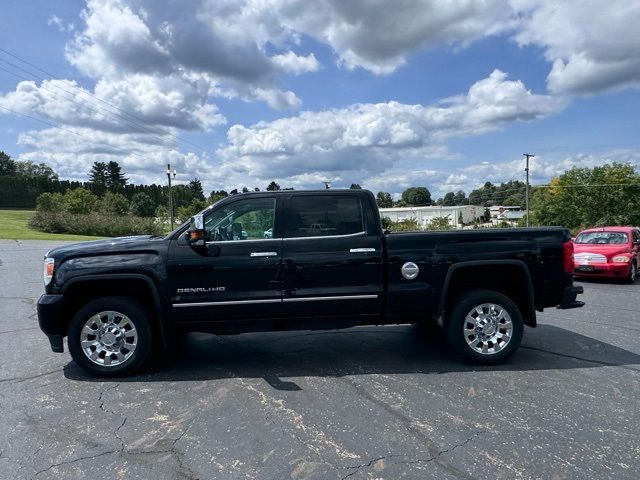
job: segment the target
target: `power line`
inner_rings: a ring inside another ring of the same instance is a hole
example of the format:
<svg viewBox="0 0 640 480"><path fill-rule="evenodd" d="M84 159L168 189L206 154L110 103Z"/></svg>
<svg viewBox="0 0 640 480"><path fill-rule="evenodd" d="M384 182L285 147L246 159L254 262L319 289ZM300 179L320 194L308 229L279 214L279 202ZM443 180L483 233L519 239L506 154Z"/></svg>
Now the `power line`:
<svg viewBox="0 0 640 480"><path fill-rule="evenodd" d="M47 91L58 97L76 104L80 106L86 107L92 111L100 113L104 116L104 112L121 119L128 123L132 127L136 128L144 133L152 135L163 143L166 140L148 128L144 127L116 112L113 112L97 105L89 103L85 100L78 101L74 99L59 94L48 88L43 85L46 78L37 75L24 69L17 65L4 59L0 58L0 61L5 63L36 78L41 81L40 89ZM0 69L18 78L30 81L34 79L15 73L0 66ZM61 91L73 96L77 95L57 85L52 85ZM72 84L59 80L83 93L88 93ZM162 134L169 134L156 126L156 130L160 130Z"/></svg>
<svg viewBox="0 0 640 480"><path fill-rule="evenodd" d="M161 130L162 134L167 135L184 144L187 144L199 149L204 153L208 152L204 147L184 139L177 135L163 130L159 127L101 98L90 92L78 87L78 86L64 80L28 61L0 47L0 51L11 57L16 59L44 74L67 85L85 95L87 95L108 106L132 118L137 122L141 122L155 129ZM38 75L3 59L0 60L13 66L18 69L42 81L46 79ZM115 115L131 123L135 123L123 117L115 112L109 112L110 114ZM72 95L73 94L57 86L56 87ZM138 128L145 128L139 125Z"/></svg>
<svg viewBox="0 0 640 480"><path fill-rule="evenodd" d="M95 145L104 147L105 146L113 149L118 150L126 154L134 155L143 159L149 162L150 159L133 151L114 146L110 144L102 142L97 142L90 137L81 133L74 131L53 123L34 117L30 115L15 111L11 109L4 107L0 104L0 109L7 111L16 115L19 115L44 124L67 132L87 139Z"/></svg>
<svg viewBox="0 0 640 480"><path fill-rule="evenodd" d="M42 85L39 88L48 92L59 98L73 103L80 106L89 108L92 111L99 113L106 119L103 112L106 112L112 115L119 115L99 107L93 108L92 106L68 97L62 95ZM0 70L4 71L18 78L26 80L32 80L29 78L11 71L0 66ZM165 139L145 129L143 132L151 134L164 143ZM121 118L132 126L140 129L141 127L130 121L124 117ZM74 94L58 87L62 91L71 95ZM0 58L0 61L5 61L5 63L11 63L4 60ZM95 108L100 108L100 112Z"/></svg>
<svg viewBox="0 0 640 480"><path fill-rule="evenodd" d="M539 185L533 187L535 188L579 188L602 187L606 187L635 186L640 187L640 183L612 183L608 184L584 184L562 185Z"/></svg>

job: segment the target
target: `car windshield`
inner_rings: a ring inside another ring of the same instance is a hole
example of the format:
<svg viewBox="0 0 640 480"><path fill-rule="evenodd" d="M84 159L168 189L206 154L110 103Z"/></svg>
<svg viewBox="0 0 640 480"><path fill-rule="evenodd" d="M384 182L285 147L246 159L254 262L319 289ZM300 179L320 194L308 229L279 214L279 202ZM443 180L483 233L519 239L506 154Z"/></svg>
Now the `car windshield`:
<svg viewBox="0 0 640 480"><path fill-rule="evenodd" d="M589 232L581 233L576 239L575 244L626 244L628 241L628 237L626 233L620 232L610 232L603 231L599 232Z"/></svg>

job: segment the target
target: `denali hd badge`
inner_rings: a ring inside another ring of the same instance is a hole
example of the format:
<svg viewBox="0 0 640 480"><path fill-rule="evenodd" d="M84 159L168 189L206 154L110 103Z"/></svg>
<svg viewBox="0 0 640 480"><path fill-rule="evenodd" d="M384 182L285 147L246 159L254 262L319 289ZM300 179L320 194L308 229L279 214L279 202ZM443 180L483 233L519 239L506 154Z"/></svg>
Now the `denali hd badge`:
<svg viewBox="0 0 640 480"><path fill-rule="evenodd" d="M184 288L178 288L177 291L178 294L193 293L202 293L223 292L227 289L225 288L227 287L222 286L218 287L206 287Z"/></svg>

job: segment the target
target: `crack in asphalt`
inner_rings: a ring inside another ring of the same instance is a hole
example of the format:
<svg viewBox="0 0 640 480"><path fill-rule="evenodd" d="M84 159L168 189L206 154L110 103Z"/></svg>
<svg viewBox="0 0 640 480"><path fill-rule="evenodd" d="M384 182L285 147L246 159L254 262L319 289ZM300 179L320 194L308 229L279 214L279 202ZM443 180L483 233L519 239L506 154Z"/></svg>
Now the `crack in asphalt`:
<svg viewBox="0 0 640 480"><path fill-rule="evenodd" d="M428 463L438 459L439 457L456 449L464 446L479 436L487 432L487 430L482 430L477 432L462 442L445 449L439 451L434 455L425 459L418 459L407 461L403 461L391 462L392 465L409 465L419 463ZM343 467L343 469L356 469L340 479L344 480L358 473L361 469L370 467L375 463L381 460L385 460L393 458L406 457L406 454L392 454L374 458L365 464L348 467Z"/></svg>
<svg viewBox="0 0 640 480"><path fill-rule="evenodd" d="M199 480L195 473L189 466L185 465L183 453L176 450L176 445L187 433L195 421L195 418L179 436L172 440L171 447L157 450L152 449L148 450L127 450L125 442L118 434L120 430L126 424L128 417L125 417L123 421L115 430L113 434L120 442L119 448L92 455L86 455L74 459L52 464L47 467L36 472L30 479L33 480L43 473L55 468L72 464L113 454L121 454L134 456L169 453L175 456L178 466L181 471L176 471L180 476L189 480ZM104 412L112 413L112 412L102 409ZM102 392L113 389L113 387Z"/></svg>
<svg viewBox="0 0 640 480"><path fill-rule="evenodd" d="M604 366L616 367L632 371L640 374L640 370L625 365L598 360L586 358L568 354L561 353L540 348L533 347L521 345L520 348L541 352L563 357L591 363L598 364Z"/></svg>
<svg viewBox="0 0 640 480"><path fill-rule="evenodd" d="M36 330L40 328L38 327L28 327L26 328L16 329L14 330L0 331L0 335L9 333L22 332L20 331Z"/></svg>
<svg viewBox="0 0 640 480"><path fill-rule="evenodd" d="M57 369L42 373L24 377L13 377L4 379L0 379L0 383L14 382L15 383L21 383L28 380L39 378L50 375L55 373L60 372L62 367L57 368Z"/></svg>
<svg viewBox="0 0 640 480"><path fill-rule="evenodd" d="M44 469L37 471L31 478L31 480L34 480L37 476L50 470L61 466L73 464L84 460L93 459L112 454L117 452L117 450L112 450L97 454L80 457L75 459L50 465L50 466Z"/></svg>
<svg viewBox="0 0 640 480"><path fill-rule="evenodd" d="M110 413L114 415L121 416L119 413L109 410L107 410L104 406L106 400L103 400L103 396L108 392L116 389L120 386L120 382L119 382L101 390L100 394L98 398L99 405L99 409L108 413Z"/></svg>
<svg viewBox="0 0 640 480"><path fill-rule="evenodd" d="M400 421L404 425L405 429L424 442L433 460L443 469L457 478L472 479L468 474L449 462L439 458L439 449L436 443L428 436L414 426L412 420L401 412L395 409L383 401L377 398L363 387L347 377L341 377L340 380L348 384L362 397L380 407L385 411Z"/></svg>
<svg viewBox="0 0 640 480"><path fill-rule="evenodd" d="M163 453L170 453L175 456L178 466L181 471L177 473L186 478L192 480L198 480L191 468L186 465L182 453L176 450L176 444L184 437L195 421L197 417L192 420L184 431L176 438L172 441L171 448L163 450L127 450L126 444L119 433L126 423L129 417L105 407L106 399L103 397L109 392L118 389L122 382L118 382L106 388L102 389L98 397L99 409L106 413L117 416L124 417L122 423L117 427L113 433L120 443L120 448L112 453L118 453L130 455L158 454Z"/></svg>

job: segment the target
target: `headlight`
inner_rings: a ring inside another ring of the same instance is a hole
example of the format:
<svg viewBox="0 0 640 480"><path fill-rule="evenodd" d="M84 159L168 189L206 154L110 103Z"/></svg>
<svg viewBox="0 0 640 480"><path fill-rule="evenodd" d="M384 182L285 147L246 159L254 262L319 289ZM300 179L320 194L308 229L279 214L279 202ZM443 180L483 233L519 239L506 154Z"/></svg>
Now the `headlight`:
<svg viewBox="0 0 640 480"><path fill-rule="evenodd" d="M43 275L45 287L47 284L48 286L51 281L53 277L54 271L54 259L52 258L45 258L44 265L44 270Z"/></svg>
<svg viewBox="0 0 640 480"><path fill-rule="evenodd" d="M617 263L627 263L630 261L630 257L623 255L619 255L612 258L612 262Z"/></svg>

